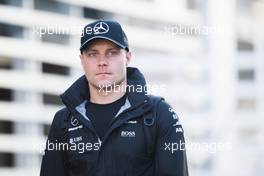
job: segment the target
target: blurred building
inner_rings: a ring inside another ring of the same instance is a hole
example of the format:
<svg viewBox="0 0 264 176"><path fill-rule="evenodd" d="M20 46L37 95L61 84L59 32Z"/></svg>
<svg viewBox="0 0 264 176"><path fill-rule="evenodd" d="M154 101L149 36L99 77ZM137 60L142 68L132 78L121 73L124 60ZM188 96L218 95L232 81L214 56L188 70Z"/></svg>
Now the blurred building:
<svg viewBox="0 0 264 176"><path fill-rule="evenodd" d="M190 175L196 176L201 175L236 175L247 176L263 174L264 143L262 139L264 132L261 126L263 122L264 86L264 36L262 32L264 28L263 18L264 2L255 0L224 0L220 1L184 0L173 1L165 0L109 0L105 2L93 0L86 1L82 0L0 0L0 155L0 176L33 175L38 175L41 159L40 148L45 142L51 121L55 113L62 105L58 96L76 79L82 75L78 54L80 32L83 26L95 19L103 18L119 20L128 36L133 56L132 65L140 68L145 75L149 85L153 87L150 92L159 94L165 97L169 103L173 105L183 124L188 143L201 146L191 146L188 152ZM217 145L215 152L213 143ZM223 150L218 146L223 144ZM160 86L156 90L153 86Z"/></svg>

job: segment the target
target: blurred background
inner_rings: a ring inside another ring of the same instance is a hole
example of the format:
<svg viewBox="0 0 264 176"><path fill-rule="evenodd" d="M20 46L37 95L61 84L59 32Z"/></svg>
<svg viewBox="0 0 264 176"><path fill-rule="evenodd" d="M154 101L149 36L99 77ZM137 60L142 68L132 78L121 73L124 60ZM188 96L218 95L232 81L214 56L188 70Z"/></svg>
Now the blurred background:
<svg viewBox="0 0 264 176"><path fill-rule="evenodd" d="M234 176L262 176L264 172L264 132L263 128L264 100L264 0L258 0L147 0L110 0L104 1L88 0L0 0L0 176L38 175L42 156L40 150L45 143L49 128L55 112L61 108L62 104L58 96L76 79L82 75L79 57L79 45L81 29L86 24L96 19L115 19L121 23L128 36L133 56L131 66L137 66L145 75L149 85L161 85L166 88L152 92L163 96L171 104L179 115L185 131L190 176Z"/></svg>

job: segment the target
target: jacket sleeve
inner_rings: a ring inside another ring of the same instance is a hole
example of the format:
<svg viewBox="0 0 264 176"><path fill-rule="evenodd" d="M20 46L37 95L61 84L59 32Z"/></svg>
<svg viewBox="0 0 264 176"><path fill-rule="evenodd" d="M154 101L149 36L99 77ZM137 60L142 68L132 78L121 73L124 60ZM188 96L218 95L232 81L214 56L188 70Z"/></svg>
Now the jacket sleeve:
<svg viewBox="0 0 264 176"><path fill-rule="evenodd" d="M63 134L64 136L63 131L61 128L63 121L65 114L66 116L65 109L58 111L55 115L49 131L48 138L46 144L45 152L42 159L41 167L40 172L40 176L67 176L67 168L63 153L64 151L61 150L55 147L57 146L54 145L64 142L66 142L62 140Z"/></svg>
<svg viewBox="0 0 264 176"><path fill-rule="evenodd" d="M165 101L161 101L157 109L157 139L155 155L156 170L155 173L156 176L188 176L188 170L186 154L185 146L185 142L183 130L182 126L176 113Z"/></svg>

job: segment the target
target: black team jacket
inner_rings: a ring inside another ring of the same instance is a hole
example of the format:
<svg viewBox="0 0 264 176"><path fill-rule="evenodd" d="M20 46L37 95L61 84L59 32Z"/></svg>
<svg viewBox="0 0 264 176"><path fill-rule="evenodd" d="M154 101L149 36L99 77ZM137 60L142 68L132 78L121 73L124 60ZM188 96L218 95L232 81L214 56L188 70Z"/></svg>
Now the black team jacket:
<svg viewBox="0 0 264 176"><path fill-rule="evenodd" d="M85 104L89 99L89 92L88 83L84 75L80 78L68 89L60 96L65 106L55 114L49 133L44 156L42 160L40 176L188 176L188 171L183 130L177 115L170 105L165 100L161 98L149 95L145 91L146 83L144 77L137 68L127 67L127 97L126 101L112 121L111 125L102 140L98 137L89 118L86 114Z"/></svg>

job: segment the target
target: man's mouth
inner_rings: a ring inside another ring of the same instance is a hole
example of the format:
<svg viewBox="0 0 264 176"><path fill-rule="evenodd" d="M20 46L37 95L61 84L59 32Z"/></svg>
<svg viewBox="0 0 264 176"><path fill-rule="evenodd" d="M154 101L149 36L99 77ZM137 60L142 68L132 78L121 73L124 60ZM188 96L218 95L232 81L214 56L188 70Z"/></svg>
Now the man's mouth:
<svg viewBox="0 0 264 176"><path fill-rule="evenodd" d="M95 74L97 75L110 75L112 73L107 72L104 72L100 73Z"/></svg>

